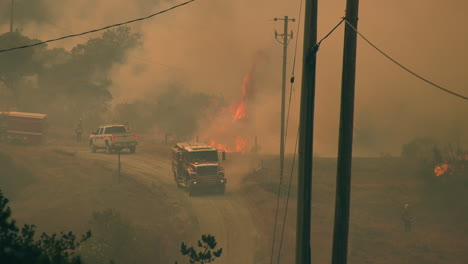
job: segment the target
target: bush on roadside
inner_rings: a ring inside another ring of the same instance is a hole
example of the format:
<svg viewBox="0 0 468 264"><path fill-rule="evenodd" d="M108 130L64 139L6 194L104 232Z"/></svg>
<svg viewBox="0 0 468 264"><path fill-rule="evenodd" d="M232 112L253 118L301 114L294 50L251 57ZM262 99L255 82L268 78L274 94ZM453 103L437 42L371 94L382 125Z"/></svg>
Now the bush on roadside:
<svg viewBox="0 0 468 264"><path fill-rule="evenodd" d="M36 229L34 225L25 225L21 228L17 227L15 220L11 219L11 210L8 204L9 200L3 196L3 194L0 190L0 263L43 264L78 264L82 263L80 256L76 253L82 243L87 240L92 235L89 231L78 241L72 232L56 234L56 233L49 234L43 233L38 240L35 240Z"/></svg>

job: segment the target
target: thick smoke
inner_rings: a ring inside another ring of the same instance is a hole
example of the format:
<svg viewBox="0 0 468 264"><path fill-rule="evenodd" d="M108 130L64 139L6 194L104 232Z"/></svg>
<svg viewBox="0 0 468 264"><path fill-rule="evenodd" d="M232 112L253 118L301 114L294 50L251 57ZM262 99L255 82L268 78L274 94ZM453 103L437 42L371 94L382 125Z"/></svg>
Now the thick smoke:
<svg viewBox="0 0 468 264"><path fill-rule="evenodd" d="M257 90L255 110L256 130L262 150L273 153L278 151L282 47L274 40L273 30L282 31L282 23L272 21L273 17L288 16L298 18L299 1L230 1L202 0L153 19L131 25L133 31L142 33L143 46L129 53L126 64L114 67L111 76L113 83L111 90L115 103L140 100L148 96L162 94L174 80L190 90L226 98L227 102L237 99L241 92L242 81L258 50L268 55L268 63L263 63L256 84ZM433 137L439 140L459 140L466 144L465 136L468 131L468 122L464 116L468 111L466 102L442 92L408 74L387 60L359 38L357 57L355 133L354 155L377 155L381 153L400 154L401 145L416 137ZM400 0L383 2L362 2L360 6L359 30L378 46L405 65L435 82L467 95L466 71L468 67L468 52L464 49L468 39L468 29L461 26L468 4L462 1L450 2L416 0L411 2ZM174 4L168 1L125 1L121 0L103 1L60 1L45 0L37 2L44 7L37 17L48 17L55 26L41 22L42 19L18 20L18 26L29 37L45 39L73 32L78 32L148 14ZM343 26L322 43L318 53L315 132L315 152L322 155L336 156L337 146L343 39ZM296 32L297 21L290 25L299 41L297 56L295 94L291 112L287 151L292 152L296 134L300 88L302 48L302 30ZM345 1L320 1L319 10L319 38L327 33L344 14ZM57 43L50 46L69 48L90 38L87 36ZM291 72L295 40L289 46L288 76ZM8 21L4 18L1 29L8 30Z"/></svg>

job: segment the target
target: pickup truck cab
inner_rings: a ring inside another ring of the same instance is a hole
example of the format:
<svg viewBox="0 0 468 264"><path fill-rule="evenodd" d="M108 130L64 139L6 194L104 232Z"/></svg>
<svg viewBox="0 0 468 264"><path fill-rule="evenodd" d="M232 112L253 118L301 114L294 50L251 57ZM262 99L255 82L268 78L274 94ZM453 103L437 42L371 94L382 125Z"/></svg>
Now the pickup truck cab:
<svg viewBox="0 0 468 264"><path fill-rule="evenodd" d="M117 124L113 124L111 125L103 125L101 126L89 136L89 145L92 152L95 153L97 149L105 149L108 154L127 148L132 153L136 152L136 147L138 143L138 135L128 133L125 125Z"/></svg>

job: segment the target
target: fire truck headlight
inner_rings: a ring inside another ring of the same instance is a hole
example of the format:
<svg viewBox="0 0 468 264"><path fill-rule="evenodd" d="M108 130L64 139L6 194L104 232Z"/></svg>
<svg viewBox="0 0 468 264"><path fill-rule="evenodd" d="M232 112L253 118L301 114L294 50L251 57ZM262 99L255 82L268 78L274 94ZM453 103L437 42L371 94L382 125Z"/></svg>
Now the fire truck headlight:
<svg viewBox="0 0 468 264"><path fill-rule="evenodd" d="M222 179L221 178L220 183L224 183L224 179Z"/></svg>
<svg viewBox="0 0 468 264"><path fill-rule="evenodd" d="M195 185L198 183L195 181L192 183Z"/></svg>

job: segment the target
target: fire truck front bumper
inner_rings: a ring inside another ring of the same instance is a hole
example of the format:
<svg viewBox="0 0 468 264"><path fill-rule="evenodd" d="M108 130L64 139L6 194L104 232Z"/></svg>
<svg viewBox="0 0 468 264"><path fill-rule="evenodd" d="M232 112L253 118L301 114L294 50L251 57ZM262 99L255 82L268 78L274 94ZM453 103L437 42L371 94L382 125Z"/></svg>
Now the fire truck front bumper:
<svg viewBox="0 0 468 264"><path fill-rule="evenodd" d="M227 182L226 178L216 178L212 179L193 179L191 182L191 184L194 188L195 186L200 188L205 187L216 186L221 185L225 185Z"/></svg>

